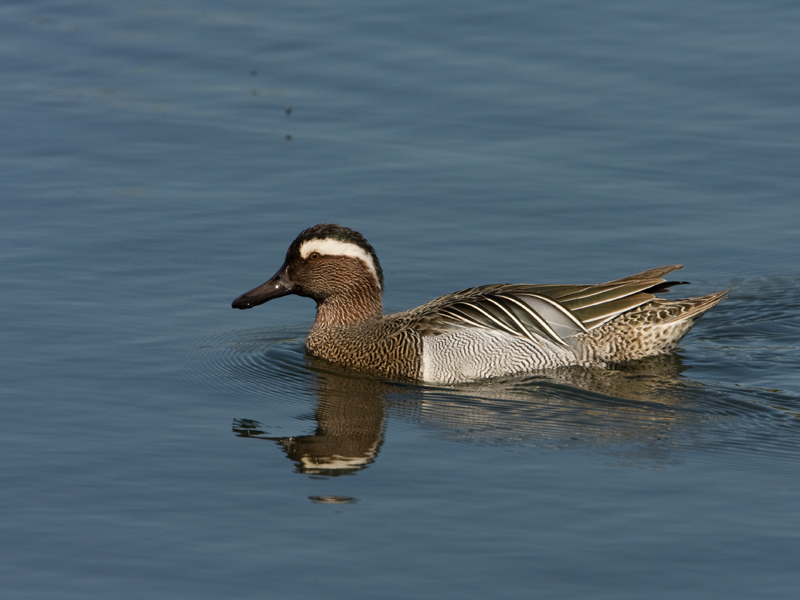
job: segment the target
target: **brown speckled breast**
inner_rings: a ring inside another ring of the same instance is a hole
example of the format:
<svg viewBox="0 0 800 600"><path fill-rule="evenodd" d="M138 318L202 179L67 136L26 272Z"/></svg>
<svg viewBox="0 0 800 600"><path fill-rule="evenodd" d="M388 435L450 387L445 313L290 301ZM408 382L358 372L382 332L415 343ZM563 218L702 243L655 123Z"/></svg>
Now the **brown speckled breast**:
<svg viewBox="0 0 800 600"><path fill-rule="evenodd" d="M313 327L306 341L306 349L312 355L347 367L379 374L393 379L418 380L420 376L422 344L420 336L414 330L404 327L405 323L389 320L376 321L370 320L356 325L336 326L329 326L322 328Z"/></svg>

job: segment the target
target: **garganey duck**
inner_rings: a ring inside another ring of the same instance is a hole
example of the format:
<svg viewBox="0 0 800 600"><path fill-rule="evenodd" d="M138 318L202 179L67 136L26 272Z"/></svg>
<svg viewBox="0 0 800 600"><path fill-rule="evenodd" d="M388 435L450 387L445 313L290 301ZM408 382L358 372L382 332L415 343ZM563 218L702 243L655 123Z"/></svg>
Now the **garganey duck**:
<svg viewBox="0 0 800 600"><path fill-rule="evenodd" d="M303 231L290 245L284 263L271 280L233 300L232 308L247 309L288 294L313 298L317 305L316 319L304 344L310 354L344 366L392 378L437 383L457 383L571 365L602 366L671 351L706 311L722 300L728 291L674 301L657 298L655 294L682 283L661 278L683 265L666 266L598 285L558 285L496 284L466 289L444 296L409 311L386 315L382 314L383 273L374 249L360 233L337 224L319 224Z"/></svg>

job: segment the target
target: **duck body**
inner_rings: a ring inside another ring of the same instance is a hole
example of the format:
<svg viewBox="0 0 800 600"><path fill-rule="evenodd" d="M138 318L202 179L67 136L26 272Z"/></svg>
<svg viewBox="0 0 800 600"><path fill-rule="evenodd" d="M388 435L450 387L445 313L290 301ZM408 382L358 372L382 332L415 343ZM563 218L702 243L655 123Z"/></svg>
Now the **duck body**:
<svg viewBox="0 0 800 600"><path fill-rule="evenodd" d="M310 354L347 367L395 379L440 383L458 383L571 365L602 366L672 351L701 315L724 298L727 292L679 300L663 300L654 294L685 282L667 282L662 276L683 267L673 264L607 283L595 285L496 284L460 290L408 311L387 315L382 314L383 273L374 250L360 233L338 225L320 224L303 231L290 246L283 265L269 281L232 301L234 308L246 309L287 294L311 297L317 302L317 317L304 345Z"/></svg>

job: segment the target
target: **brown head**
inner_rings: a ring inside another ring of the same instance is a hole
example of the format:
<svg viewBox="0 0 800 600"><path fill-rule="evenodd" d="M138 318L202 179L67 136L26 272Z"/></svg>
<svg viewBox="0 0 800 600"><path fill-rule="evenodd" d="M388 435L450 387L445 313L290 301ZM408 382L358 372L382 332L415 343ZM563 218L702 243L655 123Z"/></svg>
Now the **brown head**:
<svg viewBox="0 0 800 600"><path fill-rule="evenodd" d="M318 308L317 324L338 325L354 323L370 318L379 318L382 314L383 273L374 249L360 233L337 224L318 224L304 231L290 244L284 263L275 275L264 284L236 298L232 304L232 308L247 309L288 294L294 294L315 299Z"/></svg>

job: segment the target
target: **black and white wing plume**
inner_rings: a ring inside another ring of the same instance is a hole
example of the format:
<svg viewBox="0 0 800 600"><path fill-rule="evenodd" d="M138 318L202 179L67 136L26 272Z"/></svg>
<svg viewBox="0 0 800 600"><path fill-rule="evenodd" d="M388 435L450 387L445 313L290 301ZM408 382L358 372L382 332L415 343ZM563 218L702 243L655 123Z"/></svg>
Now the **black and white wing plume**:
<svg viewBox="0 0 800 600"><path fill-rule="evenodd" d="M460 291L437 299L415 310L416 329L423 335L434 335L455 329L471 327L498 331L540 342L543 338L559 345L571 345L571 337L598 327L624 313L653 300L655 293L685 282L668 282L660 276L682 267L678 265L670 265L599 285L553 285L501 284L478 287Z"/></svg>

